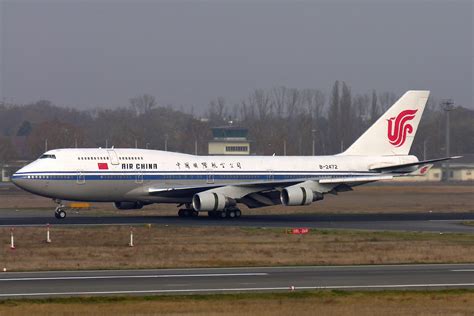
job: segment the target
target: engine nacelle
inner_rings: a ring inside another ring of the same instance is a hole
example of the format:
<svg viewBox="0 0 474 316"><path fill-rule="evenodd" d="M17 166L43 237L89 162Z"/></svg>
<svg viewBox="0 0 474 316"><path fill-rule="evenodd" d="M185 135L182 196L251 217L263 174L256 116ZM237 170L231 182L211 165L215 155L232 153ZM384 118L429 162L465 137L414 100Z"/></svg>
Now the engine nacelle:
<svg viewBox="0 0 474 316"><path fill-rule="evenodd" d="M211 192L202 192L194 195L192 201L192 205L194 210L198 211L220 211L229 206L235 205L235 201L219 193Z"/></svg>
<svg viewBox="0 0 474 316"><path fill-rule="evenodd" d="M140 202L114 202L114 205L117 209L122 210L139 209L143 208L144 204Z"/></svg>
<svg viewBox="0 0 474 316"><path fill-rule="evenodd" d="M322 193L316 192L309 188L304 186L300 186L296 185L297 186L292 186L285 188L281 191L280 198L282 204L286 206L294 206L307 205L315 201L322 200L324 197Z"/></svg>

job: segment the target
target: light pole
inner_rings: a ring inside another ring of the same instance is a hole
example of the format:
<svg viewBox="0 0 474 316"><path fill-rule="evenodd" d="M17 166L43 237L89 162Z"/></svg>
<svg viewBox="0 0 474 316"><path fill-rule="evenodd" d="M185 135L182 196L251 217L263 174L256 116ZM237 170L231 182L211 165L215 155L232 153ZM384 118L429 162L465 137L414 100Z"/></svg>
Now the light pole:
<svg viewBox="0 0 474 316"><path fill-rule="evenodd" d="M446 113L446 139L445 143L446 149L446 157L450 157L450 113L454 108L454 102L450 99L449 99L442 101L443 109ZM445 181L449 181L450 177L450 171L449 160L447 160L445 166L446 166L445 171Z"/></svg>
<svg viewBox="0 0 474 316"><path fill-rule="evenodd" d="M165 134L165 146L164 150L167 151L168 145L168 134Z"/></svg>
<svg viewBox="0 0 474 316"><path fill-rule="evenodd" d="M423 142L423 160L426 160L427 145L427 141L425 139Z"/></svg>

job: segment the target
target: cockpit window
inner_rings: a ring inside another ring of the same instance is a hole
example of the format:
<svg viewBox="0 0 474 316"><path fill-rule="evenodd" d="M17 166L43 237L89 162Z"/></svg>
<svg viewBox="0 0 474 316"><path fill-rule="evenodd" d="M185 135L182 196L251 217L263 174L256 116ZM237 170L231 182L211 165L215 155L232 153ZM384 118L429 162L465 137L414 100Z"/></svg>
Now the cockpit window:
<svg viewBox="0 0 474 316"><path fill-rule="evenodd" d="M44 154L38 158L41 159L46 159L44 158L56 159L56 156L53 154Z"/></svg>

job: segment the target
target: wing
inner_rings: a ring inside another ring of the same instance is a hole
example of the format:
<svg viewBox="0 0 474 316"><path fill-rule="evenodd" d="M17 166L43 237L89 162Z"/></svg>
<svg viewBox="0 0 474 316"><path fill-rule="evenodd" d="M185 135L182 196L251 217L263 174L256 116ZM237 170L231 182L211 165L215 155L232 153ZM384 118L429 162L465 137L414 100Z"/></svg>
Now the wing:
<svg viewBox="0 0 474 316"><path fill-rule="evenodd" d="M241 183L231 183L205 184L193 186L176 186L167 188L151 187L148 190L148 194L155 196L166 197L172 197L188 199L191 202L193 195L197 193L208 191L222 194L239 202L247 205L248 207L253 208L280 204L280 193L283 188L290 186L304 183L309 184L318 192L336 194L339 192L350 191L352 186L380 180L388 180L393 178L393 176L377 174L372 175L356 176L351 176L335 178L322 177L314 178L301 178L288 180L277 180Z"/></svg>

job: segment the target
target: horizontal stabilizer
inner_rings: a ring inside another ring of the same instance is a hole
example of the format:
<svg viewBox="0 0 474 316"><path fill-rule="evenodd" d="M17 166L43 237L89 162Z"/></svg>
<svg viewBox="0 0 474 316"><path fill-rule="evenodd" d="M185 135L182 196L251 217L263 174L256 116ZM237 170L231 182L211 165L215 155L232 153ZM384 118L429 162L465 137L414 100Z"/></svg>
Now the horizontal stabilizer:
<svg viewBox="0 0 474 316"><path fill-rule="evenodd" d="M433 164L423 164L425 165L420 165L416 170L408 174L410 176L425 176L428 172L433 166Z"/></svg>
<svg viewBox="0 0 474 316"><path fill-rule="evenodd" d="M410 163L403 164L399 164L377 167L373 167L369 170L380 172L384 172L405 173L409 173L413 172L418 168L415 168L415 167L428 164L431 164L435 162L444 161L448 160L461 158L463 156L454 156L452 157L447 157L434 159L426 160Z"/></svg>

